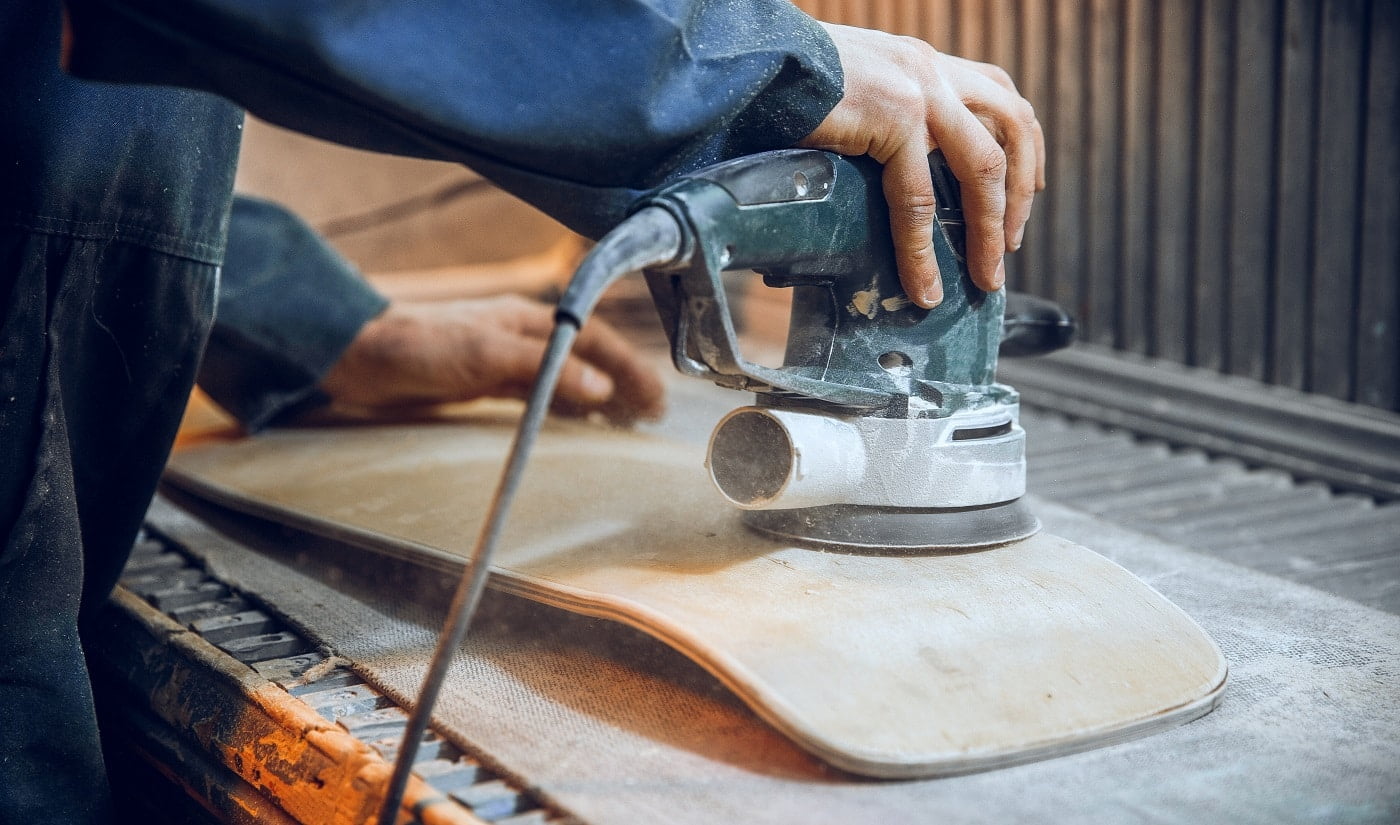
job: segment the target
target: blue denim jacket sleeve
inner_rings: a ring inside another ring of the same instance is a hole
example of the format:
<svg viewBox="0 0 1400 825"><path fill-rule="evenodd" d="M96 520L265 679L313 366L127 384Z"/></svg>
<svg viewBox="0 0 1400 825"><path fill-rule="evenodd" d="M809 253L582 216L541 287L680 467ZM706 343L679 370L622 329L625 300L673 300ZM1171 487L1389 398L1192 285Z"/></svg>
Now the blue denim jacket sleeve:
<svg viewBox="0 0 1400 825"><path fill-rule="evenodd" d="M197 382L218 403L253 432L283 416L326 402L318 385L364 324L386 308L387 301L300 219L275 203L244 197L234 197L215 318Z"/></svg>
<svg viewBox="0 0 1400 825"><path fill-rule="evenodd" d="M69 71L92 79L188 86L227 96L265 119L307 133L362 148L464 163L578 231L596 237L620 220L636 195L678 174L730 157L792 145L815 128L842 96L842 74L835 48L818 24L784 0L362 0L68 0L72 38Z"/></svg>

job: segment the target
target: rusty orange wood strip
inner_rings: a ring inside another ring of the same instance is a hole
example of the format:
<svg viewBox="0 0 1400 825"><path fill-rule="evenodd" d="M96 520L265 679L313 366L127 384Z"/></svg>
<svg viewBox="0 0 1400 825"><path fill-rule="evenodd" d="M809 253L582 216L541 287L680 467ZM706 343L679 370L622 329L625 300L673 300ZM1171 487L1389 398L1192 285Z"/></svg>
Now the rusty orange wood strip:
<svg viewBox="0 0 1400 825"><path fill-rule="evenodd" d="M110 630L104 658L135 688L150 699L153 712L193 740L288 815L305 825L361 825L372 821L391 767L378 753L298 699L124 589L118 588L109 606ZM412 821L407 812L416 810L423 825L482 825L483 821L415 776L405 796L403 822Z"/></svg>

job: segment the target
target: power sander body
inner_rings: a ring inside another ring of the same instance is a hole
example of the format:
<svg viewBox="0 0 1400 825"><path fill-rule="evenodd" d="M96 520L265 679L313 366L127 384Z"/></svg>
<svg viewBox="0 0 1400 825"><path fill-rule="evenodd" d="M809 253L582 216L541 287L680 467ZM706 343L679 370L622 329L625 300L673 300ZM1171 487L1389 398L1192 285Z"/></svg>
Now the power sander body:
<svg viewBox="0 0 1400 825"><path fill-rule="evenodd" d="M647 283L670 341L673 361L680 372L756 394L755 404L730 412L711 437L707 466L720 492L742 510L748 526L779 538L826 547L909 549L968 548L1016 541L1034 533L1040 525L1019 501L1025 489L1025 443L1016 391L994 380L1005 306L1004 292L983 292L972 283L965 263L963 218L956 180L938 152L929 157L938 205L933 238L945 299L931 311L911 303L900 285L878 163L815 150L784 150L741 158L704 169L641 199L635 209L665 209L683 229L682 251L675 264L646 270ZM737 268L758 271L767 286L794 290L786 351L781 367L762 366L743 357L720 273Z"/></svg>

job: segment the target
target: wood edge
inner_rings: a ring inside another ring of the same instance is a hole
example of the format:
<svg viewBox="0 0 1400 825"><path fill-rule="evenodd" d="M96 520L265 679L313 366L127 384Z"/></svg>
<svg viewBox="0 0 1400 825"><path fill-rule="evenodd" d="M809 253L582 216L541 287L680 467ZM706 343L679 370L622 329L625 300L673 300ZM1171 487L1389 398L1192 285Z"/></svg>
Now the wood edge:
<svg viewBox="0 0 1400 825"><path fill-rule="evenodd" d="M1007 753L995 752L978 756L889 758L851 748L841 749L800 722L795 708L763 687L763 682L734 659L700 654L706 645L691 643L690 635L671 619L634 602L623 600L600 602L593 592L549 581L547 589L539 583L546 580L493 567L488 584L492 589L550 606L622 624L650 636L692 660L737 696L752 712L810 754L849 773L884 779L930 778L970 773L1022 764L1126 741L1199 718L1216 707L1228 680L1228 663L1216 642L1180 607L1116 562L1068 539L1041 531L1036 537L1052 538L1098 558L1166 604L1212 647L1218 661L1212 687L1200 698L1135 720ZM334 523L284 506L269 505L176 469L167 469L167 477L187 491L234 510L288 525L331 540L346 542L364 550L418 562L426 555L445 571L460 575L463 566L461 557L423 544Z"/></svg>
<svg viewBox="0 0 1400 825"><path fill-rule="evenodd" d="M1050 533L1042 531L1037 536L1052 537L1096 556L1115 569L1121 574L1130 578L1149 591L1158 599L1165 604L1209 643L1216 656L1218 665L1214 680L1223 688L1228 675L1228 661L1218 643L1191 615L1149 583L1113 559L1069 539ZM1054 505L1064 509L1063 505Z"/></svg>
<svg viewBox="0 0 1400 825"><path fill-rule="evenodd" d="M673 634L661 632L674 623L662 615L639 607L630 614L618 608L606 608L595 601L555 598L553 593L515 586L504 581L496 588L534 601L629 626L657 639L702 667L744 702L749 709L808 753L849 773L880 779L915 779L954 776L1024 764L1128 741L1195 720L1217 708L1228 680L1228 663L1212 638L1192 622L1197 632L1211 644L1217 656L1217 668L1212 687L1201 697L1143 718L1008 753L994 752L982 756L928 757L897 760L852 748L840 748L795 720L779 714L775 709L792 707L783 701L770 701L760 697L776 697L755 678L752 690L732 674L750 672L737 663L728 670L695 653L700 646L685 643L685 633ZM659 620L646 625L638 615L656 615ZM509 582L526 582L530 577L509 576ZM576 590L551 583L554 592ZM1164 602L1173 603L1157 594Z"/></svg>
<svg viewBox="0 0 1400 825"><path fill-rule="evenodd" d="M638 603L620 599L607 603L583 595L593 592L550 581L547 589L540 583L548 580L493 567L487 582L488 588L552 607L610 621L630 627L670 647L705 670L739 698L752 712L807 750L821 756L805 744L820 739L812 730L777 713L773 708L785 708L791 717L798 717L796 710L775 695L770 702L760 700L769 694L760 687L762 683L740 662L720 656L710 657L696 654L704 645L692 643L686 633L669 631L682 629L673 620ZM336 524L289 507L266 504L238 492L173 468L166 468L165 479L186 492L231 509L308 532L330 540L344 542L367 551L421 564L423 556L433 559L433 567L460 577L465 568L462 557L427 545L344 525ZM630 611L615 605L630 604ZM737 677L738 673L748 677L749 681Z"/></svg>
<svg viewBox="0 0 1400 825"><path fill-rule="evenodd" d="M1197 699L1130 723L1103 728L1094 732L1023 749L1014 754L996 754L940 760L917 765L853 758L841 753L821 754L821 758L846 771L879 779L921 779L950 777L1016 766L1128 742L1196 720L1210 713L1221 703L1228 680L1228 674L1206 693Z"/></svg>

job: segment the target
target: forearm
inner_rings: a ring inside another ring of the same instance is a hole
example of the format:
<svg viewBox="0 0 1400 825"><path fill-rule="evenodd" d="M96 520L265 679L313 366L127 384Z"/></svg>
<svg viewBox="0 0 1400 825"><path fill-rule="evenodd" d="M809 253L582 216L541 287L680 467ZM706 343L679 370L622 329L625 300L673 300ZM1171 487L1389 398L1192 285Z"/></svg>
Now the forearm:
<svg viewBox="0 0 1400 825"><path fill-rule="evenodd" d="M70 71L95 79L191 86L228 96L269 121L362 148L466 163L585 234L598 235L618 219L635 194L676 174L731 156L792 145L815 128L841 97L841 63L829 39L819 26L784 0L697 0L665 4L651 0L598 4L529 0L509 4L432 0L411 4L209 0L69 0L72 36Z"/></svg>
<svg viewBox="0 0 1400 825"><path fill-rule="evenodd" d="M388 303L346 262L295 216L272 203L236 197L231 215L228 245L222 272L216 318L197 382L211 397L253 431L280 417L327 400L319 389L322 381L369 320L380 314Z"/></svg>

